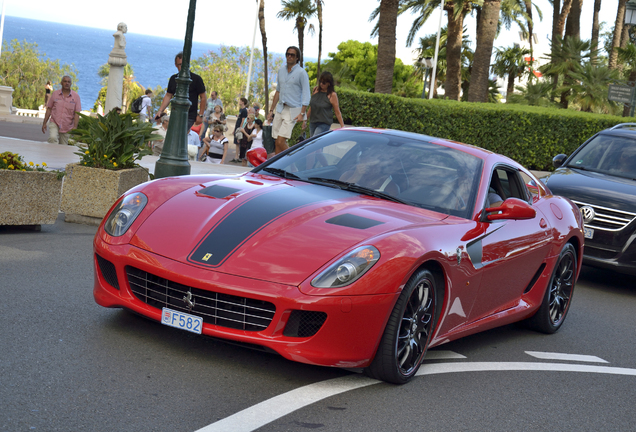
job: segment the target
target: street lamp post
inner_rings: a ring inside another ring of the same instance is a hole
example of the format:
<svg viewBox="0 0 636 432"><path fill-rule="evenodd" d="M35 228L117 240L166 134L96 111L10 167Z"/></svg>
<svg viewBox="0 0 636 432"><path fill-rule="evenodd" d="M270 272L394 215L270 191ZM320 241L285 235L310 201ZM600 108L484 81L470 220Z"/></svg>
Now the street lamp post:
<svg viewBox="0 0 636 432"><path fill-rule="evenodd" d="M155 166L154 178L160 178L190 174L191 167L188 161L187 143L188 127L188 113L191 103L188 97L189 91L189 86L192 81L190 77L190 61L196 5L196 0L190 0L188 14L181 69L176 79L177 86L175 96L171 102L171 111L170 120L161 155Z"/></svg>

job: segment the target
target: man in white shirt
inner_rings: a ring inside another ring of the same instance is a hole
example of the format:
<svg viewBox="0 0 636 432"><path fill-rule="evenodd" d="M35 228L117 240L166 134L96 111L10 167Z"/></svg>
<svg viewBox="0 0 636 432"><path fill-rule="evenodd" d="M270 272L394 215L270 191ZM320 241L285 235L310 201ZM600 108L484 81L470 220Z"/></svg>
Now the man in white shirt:
<svg viewBox="0 0 636 432"><path fill-rule="evenodd" d="M139 122L146 122L151 113L150 114L150 109L152 101L153 93L151 89L147 89L144 96L142 98L141 110L139 114Z"/></svg>
<svg viewBox="0 0 636 432"><path fill-rule="evenodd" d="M287 141L291 136L292 131L296 122L306 120L306 110L309 105L311 96L307 72L299 65L300 57L300 50L294 46L290 46L286 51L286 64L281 67L278 72L276 92L275 92L270 110L270 113L275 113L272 132L272 136L275 140L275 153L277 154L288 148Z"/></svg>

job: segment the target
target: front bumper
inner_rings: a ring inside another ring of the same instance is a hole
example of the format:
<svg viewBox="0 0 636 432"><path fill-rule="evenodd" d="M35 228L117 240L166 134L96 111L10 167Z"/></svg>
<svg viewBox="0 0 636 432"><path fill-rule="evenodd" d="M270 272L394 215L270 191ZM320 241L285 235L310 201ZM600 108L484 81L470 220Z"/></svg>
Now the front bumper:
<svg viewBox="0 0 636 432"><path fill-rule="evenodd" d="M193 294L200 304L238 299L246 304L239 320L225 310L215 314L221 317L204 319L202 334L214 337L263 347L274 351L290 360L316 365L359 368L368 366L374 356L388 318L399 293L358 296L309 296L301 293L298 287L267 282L247 277L225 274L174 261L130 245L109 245L96 236L94 243L95 280L93 293L96 301L101 306L126 308L158 322L161 322L161 303L164 298L172 298L166 306L172 308L179 304L181 291L175 291L175 295L149 299L139 293L139 286L151 282L169 286L168 289L184 289ZM314 328L301 330L304 325L306 320ZM258 311L259 316L254 319L250 309ZM140 274L151 275L141 279L134 279ZM190 313L198 316L196 305ZM234 303L233 310L242 309ZM182 310L187 311L185 302Z"/></svg>

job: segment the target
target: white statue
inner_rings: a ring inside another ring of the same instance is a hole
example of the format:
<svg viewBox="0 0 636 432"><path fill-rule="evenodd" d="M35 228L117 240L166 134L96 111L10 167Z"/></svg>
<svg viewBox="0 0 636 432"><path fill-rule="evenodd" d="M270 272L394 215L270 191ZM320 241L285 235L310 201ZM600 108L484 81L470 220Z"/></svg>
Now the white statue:
<svg viewBox="0 0 636 432"><path fill-rule="evenodd" d="M123 22L118 24L117 28L117 32L113 35L114 39L114 45L112 50L109 55L108 62L110 68L108 80L108 85L106 97L105 112L108 113L113 109L122 107L122 101L124 66L127 64L127 57L125 51L126 42L125 35L127 31L127 25Z"/></svg>
<svg viewBox="0 0 636 432"><path fill-rule="evenodd" d="M109 55L109 59L108 63L112 66L112 65L119 66L123 66L127 63L126 59L127 57L125 52L126 42L125 33L127 33L127 25L122 22L118 24L116 33L113 34L114 40L114 45L112 50Z"/></svg>

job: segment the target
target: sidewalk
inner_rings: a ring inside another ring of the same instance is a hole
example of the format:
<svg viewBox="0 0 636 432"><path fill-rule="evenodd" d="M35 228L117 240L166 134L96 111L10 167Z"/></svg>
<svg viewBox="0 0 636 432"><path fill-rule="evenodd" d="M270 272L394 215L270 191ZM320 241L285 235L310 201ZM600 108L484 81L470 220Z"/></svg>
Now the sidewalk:
<svg viewBox="0 0 636 432"><path fill-rule="evenodd" d="M77 147L68 145L51 144L45 141L34 141L10 138L0 136L0 153L7 151L15 152L22 156L25 162L33 162L41 165L44 161L49 169L65 169L67 164L79 162L79 156L73 153L80 150ZM195 161L189 161L191 166L191 174L239 174L250 170L250 168L234 165L226 164L224 165L207 163ZM0 122L4 121L22 123L34 123L41 124L42 119L41 119L13 115L9 116L0 116ZM160 156L144 156L138 163L152 173L154 173L155 165Z"/></svg>

